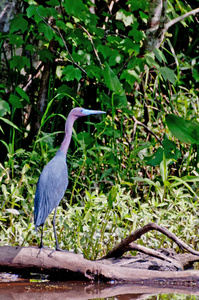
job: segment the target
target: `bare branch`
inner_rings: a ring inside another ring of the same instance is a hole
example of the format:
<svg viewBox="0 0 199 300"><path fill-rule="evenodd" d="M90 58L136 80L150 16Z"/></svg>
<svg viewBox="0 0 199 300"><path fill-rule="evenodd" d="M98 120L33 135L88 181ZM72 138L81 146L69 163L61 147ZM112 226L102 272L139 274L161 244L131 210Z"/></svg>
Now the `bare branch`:
<svg viewBox="0 0 199 300"><path fill-rule="evenodd" d="M79 26L80 27L85 31L88 36L93 48L95 54L97 58L97 60L98 60L101 67L103 70L103 66L100 59L96 49L94 45L94 43L92 37L86 28L85 28L80 24L78 24Z"/></svg>
<svg viewBox="0 0 199 300"><path fill-rule="evenodd" d="M147 126L143 123L139 121L133 116L132 118L135 123L134 128L134 132L137 124L142 126L143 127L149 132L162 144L161 139L153 132L147 127L149 126ZM136 132L132 133L135 134L135 133Z"/></svg>
<svg viewBox="0 0 199 300"><path fill-rule="evenodd" d="M72 63L84 73L87 74L87 72L80 66L75 62L71 54L70 53L66 43L63 37L63 36L60 31L58 27L57 29L60 37L61 37L64 44L66 50L70 58Z"/></svg>
<svg viewBox="0 0 199 300"><path fill-rule="evenodd" d="M174 19L165 24L164 32L165 31L169 30L167 29L169 28L178 22L183 20L184 19L188 17L196 14L199 13L199 8L197 8L193 10L186 13L185 14Z"/></svg>
<svg viewBox="0 0 199 300"><path fill-rule="evenodd" d="M189 246L178 238L172 233L168 231L165 227L160 226L155 223L149 223L141 228L132 233L111 250L109 251L107 255L102 258L106 258L115 257L120 257L127 251L128 251L129 244L130 244L141 237L144 234L151 230L156 230L164 234L169 238L175 242L179 247L184 249L193 254L199 256L199 252L194 250Z"/></svg>

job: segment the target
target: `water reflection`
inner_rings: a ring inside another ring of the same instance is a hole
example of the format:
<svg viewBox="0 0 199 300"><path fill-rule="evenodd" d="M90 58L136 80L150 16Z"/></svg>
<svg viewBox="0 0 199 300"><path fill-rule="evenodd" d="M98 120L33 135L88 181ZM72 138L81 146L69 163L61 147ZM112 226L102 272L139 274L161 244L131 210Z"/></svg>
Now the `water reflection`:
<svg viewBox="0 0 199 300"><path fill-rule="evenodd" d="M11 300L15 299L26 300L34 300L38 299L43 300L54 300L58 299L61 300L76 299L80 300L89 299L113 299L117 300L142 299L147 299L158 300L162 299L166 300L177 299L193 299L191 300L199 299L199 289L187 288L180 289L158 288L154 288L141 286L137 286L130 284L117 284L93 283L93 284L85 282L46 282L42 283L18 282L12 283L0 283L0 300Z"/></svg>

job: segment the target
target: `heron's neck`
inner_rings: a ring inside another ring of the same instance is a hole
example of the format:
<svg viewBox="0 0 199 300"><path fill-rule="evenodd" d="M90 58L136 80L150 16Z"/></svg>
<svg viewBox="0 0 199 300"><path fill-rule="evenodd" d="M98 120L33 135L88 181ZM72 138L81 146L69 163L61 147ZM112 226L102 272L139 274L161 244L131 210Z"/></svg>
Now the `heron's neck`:
<svg viewBox="0 0 199 300"><path fill-rule="evenodd" d="M65 134L64 139L59 150L63 152L64 152L65 156L67 154L71 139L72 135L72 130L74 122L76 119L77 118L68 116L65 126Z"/></svg>

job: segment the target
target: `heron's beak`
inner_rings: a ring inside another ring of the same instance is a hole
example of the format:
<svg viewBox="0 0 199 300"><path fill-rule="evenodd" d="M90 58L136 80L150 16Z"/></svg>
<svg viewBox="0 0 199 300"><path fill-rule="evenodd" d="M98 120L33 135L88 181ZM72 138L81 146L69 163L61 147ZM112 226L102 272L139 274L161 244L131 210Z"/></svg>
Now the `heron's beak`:
<svg viewBox="0 0 199 300"><path fill-rule="evenodd" d="M99 114L107 113L104 111L92 110L84 109L83 108L82 112L84 115Z"/></svg>

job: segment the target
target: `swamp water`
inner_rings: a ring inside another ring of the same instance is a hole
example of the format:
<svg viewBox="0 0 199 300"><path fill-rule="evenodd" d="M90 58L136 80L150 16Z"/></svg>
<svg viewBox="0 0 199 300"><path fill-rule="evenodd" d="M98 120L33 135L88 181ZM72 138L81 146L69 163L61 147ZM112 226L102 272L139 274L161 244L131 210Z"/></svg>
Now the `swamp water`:
<svg viewBox="0 0 199 300"><path fill-rule="evenodd" d="M199 299L199 289L189 288L184 287L179 289L163 288L156 287L138 286L130 284L101 283L75 282L31 282L22 280L15 282L0 282L0 300L12 300L16 299L25 300L63 300L76 299L80 300L93 299L113 299L117 300L144 299L161 300L181 299L192 300Z"/></svg>

